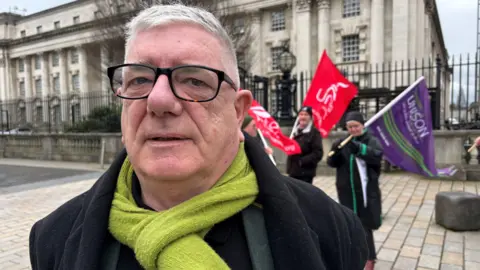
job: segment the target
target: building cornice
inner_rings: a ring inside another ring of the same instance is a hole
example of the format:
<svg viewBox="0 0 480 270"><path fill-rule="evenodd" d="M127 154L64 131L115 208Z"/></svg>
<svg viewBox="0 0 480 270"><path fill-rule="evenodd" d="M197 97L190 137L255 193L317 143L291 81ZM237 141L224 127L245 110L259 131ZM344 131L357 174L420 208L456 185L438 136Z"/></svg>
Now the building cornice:
<svg viewBox="0 0 480 270"><path fill-rule="evenodd" d="M0 46L6 46L8 47L32 43L41 40L50 39L67 34L85 30L95 29L98 30L102 27L114 24L120 24L125 22L129 18L134 15L136 11L126 13L122 14L115 17L111 17L99 19L62 28L25 37L17 39L9 40L0 40Z"/></svg>
<svg viewBox="0 0 480 270"><path fill-rule="evenodd" d="M21 16L17 21L17 22L21 22L36 18L37 17L57 12L63 9L67 9L74 6L84 5L91 2L93 2L96 0L72 0L74 1L68 3L56 6L49 9L44 10L25 16Z"/></svg>
<svg viewBox="0 0 480 270"><path fill-rule="evenodd" d="M437 31L437 33L441 48L443 56L447 65L448 65L448 51L447 51L443 35L443 33L440 21L436 0L424 0L425 5L425 9L432 8L432 16L433 22Z"/></svg>

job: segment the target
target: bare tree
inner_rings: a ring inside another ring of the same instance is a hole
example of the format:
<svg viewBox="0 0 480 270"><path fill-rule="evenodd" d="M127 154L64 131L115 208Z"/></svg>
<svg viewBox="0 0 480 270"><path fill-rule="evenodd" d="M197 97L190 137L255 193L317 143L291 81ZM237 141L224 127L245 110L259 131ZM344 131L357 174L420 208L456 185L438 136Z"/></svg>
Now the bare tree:
<svg viewBox="0 0 480 270"><path fill-rule="evenodd" d="M256 34L251 26L253 18L251 13L234 4L234 0L186 0L182 1L136 0L95 0L97 11L95 15L98 22L98 32L96 36L104 51L110 53L106 63L101 64L102 72L109 65L123 62L124 52L125 23L139 12L144 9L156 4L162 3L171 4L181 2L188 5L199 6L213 13L220 21L231 37L236 49L238 62L240 67L246 70L250 70L256 52L252 48L251 44L256 39Z"/></svg>

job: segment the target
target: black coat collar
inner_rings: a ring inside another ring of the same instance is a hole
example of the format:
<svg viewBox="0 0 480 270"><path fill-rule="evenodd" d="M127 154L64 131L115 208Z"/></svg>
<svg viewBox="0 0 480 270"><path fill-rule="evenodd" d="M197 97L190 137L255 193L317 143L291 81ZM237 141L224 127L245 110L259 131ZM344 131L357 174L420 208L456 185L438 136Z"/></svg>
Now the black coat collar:
<svg viewBox="0 0 480 270"><path fill-rule="evenodd" d="M268 234L269 242L276 269L325 269L319 251L318 237L309 227L293 193L287 185L288 179L280 173L270 160L260 145L247 135L245 143L246 154L256 174L259 187L259 196L257 201L263 205L264 216ZM72 227L72 231L65 245L65 252L62 262L62 269L74 269L78 270L91 269L99 269L99 264L108 231L108 218L118 173L126 156L126 151L122 150L110 167L94 185L91 189L81 196L85 196L82 209ZM69 250L78 250L78 253L66 252Z"/></svg>

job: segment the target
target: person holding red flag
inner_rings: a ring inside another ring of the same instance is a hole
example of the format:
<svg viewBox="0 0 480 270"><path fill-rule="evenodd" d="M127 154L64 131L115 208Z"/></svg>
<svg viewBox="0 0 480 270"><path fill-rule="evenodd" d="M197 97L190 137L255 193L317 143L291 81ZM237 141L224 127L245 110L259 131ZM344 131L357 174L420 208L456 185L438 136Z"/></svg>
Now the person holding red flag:
<svg viewBox="0 0 480 270"><path fill-rule="evenodd" d="M319 131L315 127L313 123L313 117L312 108L308 106L304 106L299 112L297 125L294 129L293 137L299 145L302 153L288 156L287 161L287 172L290 177L307 182L311 184L316 174L317 165L321 160L323 156L323 149L322 138Z"/></svg>
<svg viewBox="0 0 480 270"><path fill-rule="evenodd" d="M253 138L258 139L258 142L262 144L263 146L263 143L258 135L257 127L256 126L255 121L251 116L247 115L246 115L244 120L242 124L242 130ZM264 144L264 148L267 155L269 155L273 154L273 149L265 145Z"/></svg>

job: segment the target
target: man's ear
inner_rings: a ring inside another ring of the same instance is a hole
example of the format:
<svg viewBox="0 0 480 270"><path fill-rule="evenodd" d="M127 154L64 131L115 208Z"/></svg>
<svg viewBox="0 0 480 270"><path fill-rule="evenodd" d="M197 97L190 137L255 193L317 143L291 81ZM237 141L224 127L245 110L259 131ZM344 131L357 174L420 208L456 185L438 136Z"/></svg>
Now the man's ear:
<svg viewBox="0 0 480 270"><path fill-rule="evenodd" d="M242 124L247 113L251 106L253 99L252 93L248 90L239 90L237 93L235 102L235 106L237 122L240 141L244 141L244 135L241 129Z"/></svg>

